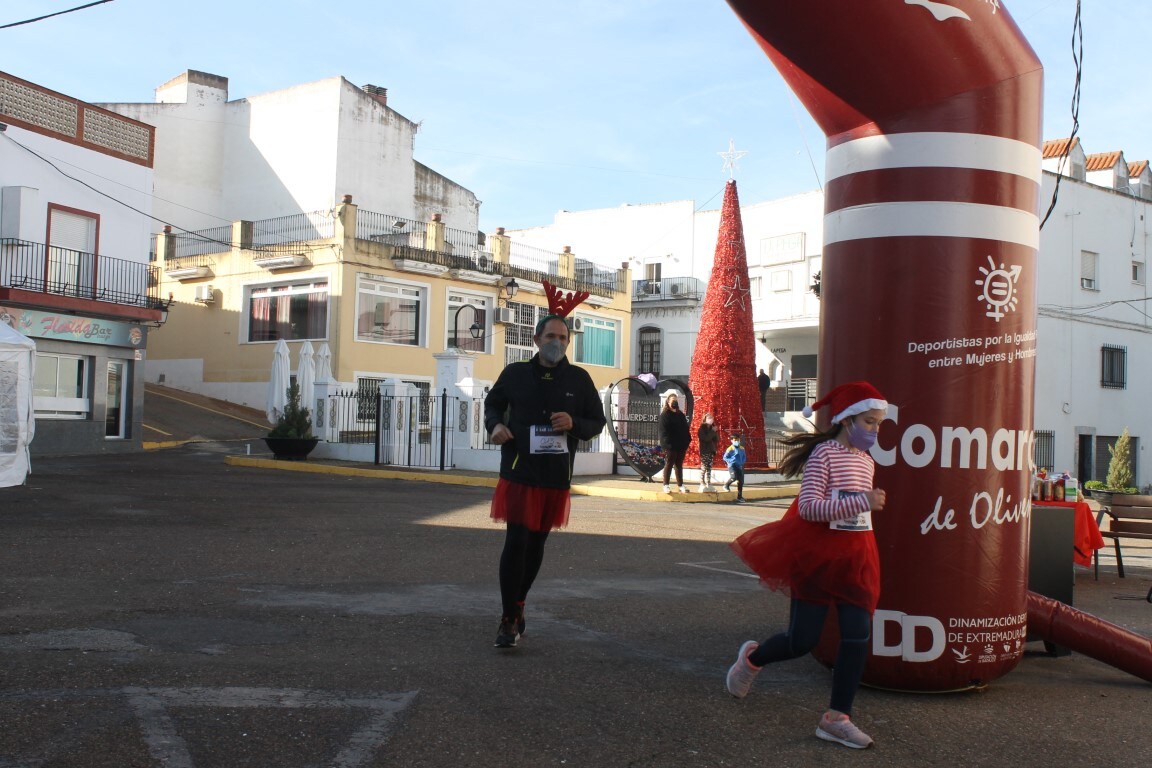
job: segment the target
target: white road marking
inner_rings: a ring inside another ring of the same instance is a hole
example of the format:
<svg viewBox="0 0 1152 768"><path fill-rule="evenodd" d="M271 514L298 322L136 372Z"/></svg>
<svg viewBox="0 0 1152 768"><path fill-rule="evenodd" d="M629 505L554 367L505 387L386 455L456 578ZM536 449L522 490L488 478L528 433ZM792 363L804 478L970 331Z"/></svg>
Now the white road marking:
<svg viewBox="0 0 1152 768"><path fill-rule="evenodd" d="M683 562L676 565L678 565L734 575L756 579L760 578L755 574L744 572L740 572L728 569L711 567L711 563L722 563L726 561L704 561L696 563Z"/></svg>
<svg viewBox="0 0 1152 768"><path fill-rule="evenodd" d="M349 736L344 746L329 764L334 768L357 768L368 765L393 732L397 716L414 701L417 692L370 694L348 694L313 690L239 687L211 688L203 687L181 688L156 688L129 687L121 689L77 690L73 691L51 690L0 694L0 700L85 700L124 697L136 716L143 739L152 757L169 768L195 768L188 745L179 734L169 713L172 708L205 707L228 709L257 708L319 709L367 709L370 713L365 724Z"/></svg>

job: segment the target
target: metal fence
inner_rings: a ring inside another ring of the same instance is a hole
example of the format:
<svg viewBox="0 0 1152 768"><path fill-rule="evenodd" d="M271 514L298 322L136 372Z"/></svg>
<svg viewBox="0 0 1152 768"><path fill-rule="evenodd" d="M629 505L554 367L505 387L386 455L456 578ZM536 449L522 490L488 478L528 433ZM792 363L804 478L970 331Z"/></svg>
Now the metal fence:
<svg viewBox="0 0 1152 768"><path fill-rule="evenodd" d="M416 220L360 209L356 213L356 238L392 245L414 246L420 248L424 247L427 224Z"/></svg>
<svg viewBox="0 0 1152 768"><path fill-rule="evenodd" d="M254 221L252 228L252 247L275 251L275 246L333 238L334 231L334 219L331 211L323 210Z"/></svg>
<svg viewBox="0 0 1152 768"><path fill-rule="evenodd" d="M807 405L817 400L817 389L818 379L794 378L787 383L787 411L800 411Z"/></svg>
<svg viewBox="0 0 1152 768"><path fill-rule="evenodd" d="M453 448L465 446L473 450L500 450L499 446L490 442L483 421L483 399L456 398L444 392L401 396L382 395L373 387L364 387L358 390L345 390L329 395L327 405L316 414L314 425L318 433L327 435L329 442L376 445L375 463L450 470L453 465ZM603 434L591 440L578 442L577 452L613 452L611 440Z"/></svg>
<svg viewBox="0 0 1152 768"><path fill-rule="evenodd" d="M178 258L214 254L225 253L232 249L233 228L231 224L200 230L176 234L171 236L174 241L173 255Z"/></svg>

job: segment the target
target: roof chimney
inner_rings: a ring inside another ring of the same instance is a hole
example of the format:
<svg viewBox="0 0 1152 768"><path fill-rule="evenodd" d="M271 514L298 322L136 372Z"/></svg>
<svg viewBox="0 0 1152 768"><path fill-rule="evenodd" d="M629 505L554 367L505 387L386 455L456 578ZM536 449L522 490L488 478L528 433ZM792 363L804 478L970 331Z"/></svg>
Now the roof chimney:
<svg viewBox="0 0 1152 768"><path fill-rule="evenodd" d="M367 84L361 87L364 92L370 95L383 106L387 106L387 88L376 86L371 84Z"/></svg>

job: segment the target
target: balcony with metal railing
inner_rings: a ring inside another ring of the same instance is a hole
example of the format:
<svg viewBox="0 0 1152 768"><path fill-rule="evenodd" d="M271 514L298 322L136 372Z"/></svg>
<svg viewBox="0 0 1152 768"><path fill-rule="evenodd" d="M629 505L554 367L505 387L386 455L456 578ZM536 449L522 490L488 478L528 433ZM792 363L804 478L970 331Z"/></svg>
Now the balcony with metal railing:
<svg viewBox="0 0 1152 768"><path fill-rule="evenodd" d="M670 277L654 280L648 279L632 280L632 299L633 303L642 302L681 300L702 301L705 295L707 286L703 280L693 277Z"/></svg>
<svg viewBox="0 0 1152 768"><path fill-rule="evenodd" d="M621 270L601 267L586 259L574 258L574 275L560 275L560 254L513 241L508 242L508 261L496 261L482 232L449 228L436 224L358 208L355 215L354 238L389 247L385 253L395 261L408 261L503 278L510 277L537 283L547 280L563 290L582 291L609 298L627 291ZM249 222L237 229L230 225L166 235L164 270L169 277L177 277L191 270L185 278L210 277L214 261L209 257L236 247L266 253L268 258L280 258L281 253L300 249L302 243L338 237L336 223L340 215L331 211L316 211ZM430 226L440 226L443 233L434 245L429 235ZM238 231L243 242L232 243ZM263 257L253 257L256 264Z"/></svg>
<svg viewBox="0 0 1152 768"><path fill-rule="evenodd" d="M79 300L92 301L143 309L154 309L158 307L157 269L154 265L51 246L45 244L12 238L0 238L0 288Z"/></svg>

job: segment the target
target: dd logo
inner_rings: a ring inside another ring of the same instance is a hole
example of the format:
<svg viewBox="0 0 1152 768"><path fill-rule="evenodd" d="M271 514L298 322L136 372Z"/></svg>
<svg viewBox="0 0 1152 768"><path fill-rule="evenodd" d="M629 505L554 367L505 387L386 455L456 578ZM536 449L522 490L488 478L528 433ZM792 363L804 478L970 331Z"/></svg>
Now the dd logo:
<svg viewBox="0 0 1152 768"><path fill-rule="evenodd" d="M934 617L908 615L902 612L887 610L876 610L873 619L873 654L882 657L898 657L905 661L914 662L929 662L938 658L943 654L946 644L946 634L944 624Z"/></svg>

